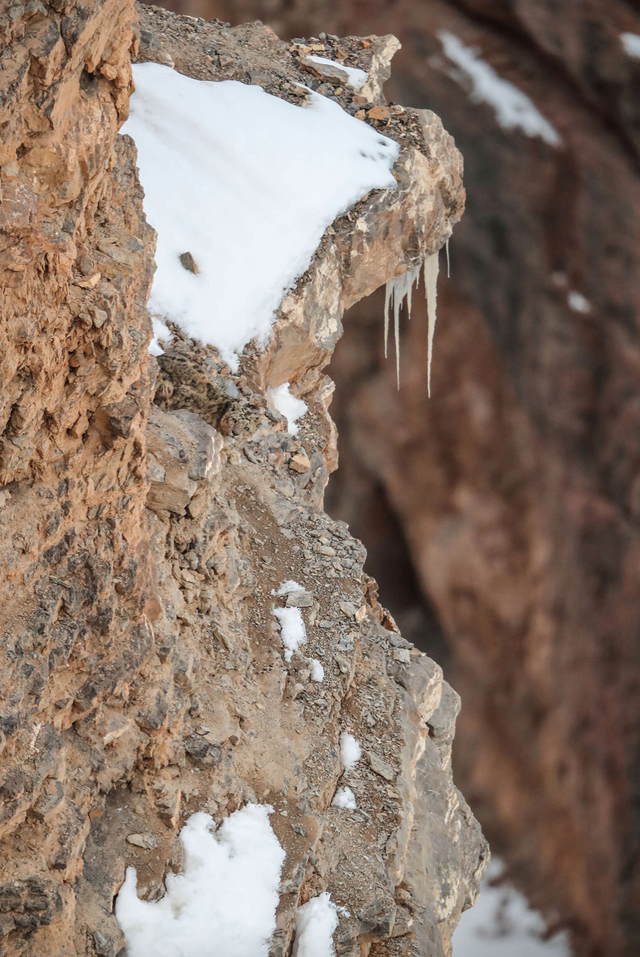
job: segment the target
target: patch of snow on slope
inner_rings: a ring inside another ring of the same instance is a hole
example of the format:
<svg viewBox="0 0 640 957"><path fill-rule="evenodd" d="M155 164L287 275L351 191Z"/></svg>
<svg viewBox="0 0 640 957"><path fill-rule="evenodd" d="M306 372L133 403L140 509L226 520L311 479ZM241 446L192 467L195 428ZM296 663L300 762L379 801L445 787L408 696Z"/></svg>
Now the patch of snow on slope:
<svg viewBox="0 0 640 957"><path fill-rule="evenodd" d="M368 73L360 69L346 66L341 61L335 61L325 58L313 55L307 55L305 59L321 64L329 65L337 67L348 75L347 86L358 91L364 86L368 79Z"/></svg>
<svg viewBox="0 0 640 957"><path fill-rule="evenodd" d="M270 825L268 816L273 809L267 806L248 805L227 817L213 834L211 816L200 812L192 815L180 833L180 839L184 849L183 873L166 875L166 896L156 903L138 899L136 870L131 867L127 869L126 879L117 897L115 909L116 919L126 938L127 957L267 957L270 940L276 925L276 911L281 870L285 855Z"/></svg>
<svg viewBox="0 0 640 957"><path fill-rule="evenodd" d="M628 32L621 34L620 38L623 45L624 49L628 56L635 58L640 58L640 35Z"/></svg>
<svg viewBox="0 0 640 957"><path fill-rule="evenodd" d="M309 663L311 666L311 680L318 683L323 682L325 674L324 669L320 661L316 659L309 659Z"/></svg>
<svg viewBox="0 0 640 957"><path fill-rule="evenodd" d="M307 639L306 628L299 608L294 607L290 608L275 608L272 613L278 620L280 624L282 642L285 648L284 657L287 662L291 661L293 652L297 650Z"/></svg>
<svg viewBox="0 0 640 957"><path fill-rule="evenodd" d="M303 586L292 580L287 580L279 587L277 591L272 590L272 594L281 597L285 596L291 593L305 590Z"/></svg>
<svg viewBox="0 0 640 957"><path fill-rule="evenodd" d="M341 787L336 793L332 801L332 805L339 808L353 810L357 810L355 795L352 789L348 787Z"/></svg>
<svg viewBox="0 0 640 957"><path fill-rule="evenodd" d="M166 325L158 318L152 316L153 338L148 348L149 353L154 356L164 355L164 351L161 347L158 340L161 339L168 342L173 338L172 334Z"/></svg>
<svg viewBox="0 0 640 957"><path fill-rule="evenodd" d="M571 957L568 935L563 932L548 940L542 939L546 929L544 920L540 914L530 908L525 898L510 885L494 885L503 872L503 864L494 858L489 866L478 901L472 908L464 913L452 937L453 957Z"/></svg>
<svg viewBox="0 0 640 957"><path fill-rule="evenodd" d="M539 137L551 146L558 147L562 144L561 137L553 126L538 110L530 98L513 84L500 77L489 64L482 60L479 49L465 46L458 37L447 31L439 31L438 35L446 55L472 83L471 98L475 102L488 104L493 108L499 125L504 129L519 129L529 137ZM453 78L457 80L457 75L452 73Z"/></svg>
<svg viewBox="0 0 640 957"><path fill-rule="evenodd" d="M360 745L354 737L349 732L342 732L340 740L340 751L341 761L345 771L350 772L362 756L362 750Z"/></svg>
<svg viewBox="0 0 640 957"><path fill-rule="evenodd" d="M569 306L573 311L583 314L587 314L591 312L591 303L584 295L576 291L570 291L568 294L567 299Z"/></svg>
<svg viewBox="0 0 640 957"><path fill-rule="evenodd" d="M292 957L334 957L333 934L338 925L338 908L331 902L329 893L325 892L314 898L297 909L296 915L294 944Z"/></svg>
<svg viewBox="0 0 640 957"><path fill-rule="evenodd" d="M271 405L282 415L287 419L288 426L287 430L289 434L294 435L298 433L299 428L297 424L298 420L303 417L308 410L307 405L300 399L290 394L290 383L287 382L279 386L267 389L267 398Z"/></svg>
<svg viewBox="0 0 640 957"><path fill-rule="evenodd" d="M130 117L121 130L135 139L147 218L158 234L155 275L148 307L154 315L177 322L187 334L217 347L225 360L236 370L239 354L252 338L264 344L284 294L307 269L324 232L335 219L374 188L396 188L391 169L399 154L398 144L346 113L338 104L311 91L306 109L278 98L255 86L233 81L214 82L191 79L155 62L133 65L136 90L130 100Z"/></svg>

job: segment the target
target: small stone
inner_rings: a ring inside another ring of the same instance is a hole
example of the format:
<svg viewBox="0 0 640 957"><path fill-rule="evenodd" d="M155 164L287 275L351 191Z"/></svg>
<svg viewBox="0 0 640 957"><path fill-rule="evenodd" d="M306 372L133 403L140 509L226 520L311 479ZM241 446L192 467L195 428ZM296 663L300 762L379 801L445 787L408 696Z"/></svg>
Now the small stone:
<svg viewBox="0 0 640 957"><path fill-rule="evenodd" d="M392 767L373 752L367 752L367 758L372 770L387 781L392 782L396 776Z"/></svg>
<svg viewBox="0 0 640 957"><path fill-rule="evenodd" d="M298 591L294 592L290 592L287 596L286 603L286 607L295 607L299 608L310 607L313 605L313 595L311 592L303 591Z"/></svg>
<svg viewBox="0 0 640 957"><path fill-rule="evenodd" d="M339 606L340 610L348 617L355 617L358 612L358 610L355 605L351 602L347 601L340 601Z"/></svg>
<svg viewBox="0 0 640 957"><path fill-rule="evenodd" d="M354 114L355 118L359 119L360 120L365 120L366 118L366 113L364 109L360 109Z"/></svg>
<svg viewBox="0 0 640 957"><path fill-rule="evenodd" d="M411 658L409 650L404 648L402 649L395 649L393 653L393 657L395 661L406 664L410 664Z"/></svg>
<svg viewBox="0 0 640 957"><path fill-rule="evenodd" d="M310 460L304 451L300 451L295 454L292 457L289 464L289 468L296 472L302 474L310 470Z"/></svg>
<svg viewBox="0 0 640 957"><path fill-rule="evenodd" d="M135 833L127 836L126 840L129 844L147 850L155 849L158 845L158 840L152 833Z"/></svg>
<svg viewBox="0 0 640 957"><path fill-rule="evenodd" d="M337 554L333 547L324 545L320 545L315 548L317 552L328 557L333 557Z"/></svg>
<svg viewBox="0 0 640 957"><path fill-rule="evenodd" d="M181 254L179 258L181 263L185 270L189 271L195 275L199 275L199 270L191 253L190 252L186 252Z"/></svg>
<svg viewBox="0 0 640 957"><path fill-rule="evenodd" d="M390 110L388 107L380 106L376 106L368 111L367 115L369 119L377 120L381 121L386 120L390 120L391 116Z"/></svg>

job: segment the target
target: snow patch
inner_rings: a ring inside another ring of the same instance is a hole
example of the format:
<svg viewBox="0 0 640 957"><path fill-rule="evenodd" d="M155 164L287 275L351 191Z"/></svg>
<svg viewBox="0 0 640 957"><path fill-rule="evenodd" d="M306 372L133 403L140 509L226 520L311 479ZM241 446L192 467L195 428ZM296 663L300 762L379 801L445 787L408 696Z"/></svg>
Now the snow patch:
<svg viewBox="0 0 640 957"><path fill-rule="evenodd" d="M116 919L125 936L128 957L267 957L270 939L276 927L276 911L281 870L286 855L270 826L269 815L273 810L270 806L248 805L226 818L214 834L211 816L198 812L189 818L180 835L184 853L183 873L166 875L166 895L158 902L141 901L137 895L137 877L135 868L129 867L115 906Z"/></svg>
<svg viewBox="0 0 640 957"><path fill-rule="evenodd" d="M399 154L398 144L346 113L339 104L311 91L306 109L269 94L258 86L232 81L213 82L191 79L155 62L133 65L136 90L130 100L130 117L121 130L135 139L147 218L158 234L155 275L148 307L152 313L177 323L187 334L217 347L223 358L236 370L240 351L253 339L264 344L284 295L307 269L326 228L372 189L394 189L397 185L391 170Z"/></svg>
<svg viewBox="0 0 640 957"><path fill-rule="evenodd" d="M333 934L338 925L338 908L331 902L329 893L325 892L312 899L297 909L295 925L295 935L293 949L293 957L334 957Z"/></svg>
<svg viewBox="0 0 640 957"><path fill-rule="evenodd" d="M267 398L271 405L282 415L287 419L287 430L289 434L296 435L299 429L297 423L298 419L302 418L308 410L307 405L300 399L295 397L290 394L290 383L286 382L279 386L267 389Z"/></svg>
<svg viewBox="0 0 640 957"><path fill-rule="evenodd" d="M156 317L152 317L153 338L148 348L148 353L156 357L165 353L158 341L160 339L168 343L173 337L166 324Z"/></svg>
<svg viewBox="0 0 640 957"><path fill-rule="evenodd" d="M364 86L368 79L368 73L360 69L346 66L341 61L335 61L325 58L313 55L307 55L305 59L321 64L329 65L337 67L348 75L348 80L346 85L352 89L359 90Z"/></svg>
<svg viewBox="0 0 640 957"><path fill-rule="evenodd" d="M493 859L488 869L478 901L472 908L463 914L452 939L453 957L572 957L568 936L564 931L548 940L543 939L547 927L540 913L531 909L526 899L510 885L504 884L496 886L495 882L505 870L500 860Z"/></svg>
<svg viewBox="0 0 640 957"><path fill-rule="evenodd" d="M633 58L640 58L640 35L627 32L620 35L620 38L625 51L627 55Z"/></svg>
<svg viewBox="0 0 640 957"><path fill-rule="evenodd" d="M576 291L572 291L568 293L567 299L569 307L574 311L583 314L587 314L591 312L592 307L590 301L582 294Z"/></svg>
<svg viewBox="0 0 640 957"><path fill-rule="evenodd" d="M316 659L310 659L309 662L311 666L311 681L319 683L323 681L325 673L322 664Z"/></svg>
<svg viewBox="0 0 640 957"><path fill-rule="evenodd" d="M272 594L281 597L288 595L290 593L305 590L303 586L292 580L287 580L281 585L277 591L272 590Z"/></svg>
<svg viewBox="0 0 640 957"><path fill-rule="evenodd" d="M355 795L351 788L345 786L339 789L336 793L332 801L332 805L336 807L345 809L356 810L357 806L356 802Z"/></svg>
<svg viewBox="0 0 640 957"><path fill-rule="evenodd" d="M285 648L284 657L286 662L291 662L293 651L297 651L300 646L306 642L307 638L306 630L300 609L294 607L290 608L275 608L272 613L278 620L280 625L282 642Z"/></svg>
<svg viewBox="0 0 640 957"><path fill-rule="evenodd" d="M362 755L362 750L360 745L354 737L348 732L342 732L340 740L340 751L341 761L344 768L345 772L351 771Z"/></svg>
<svg viewBox="0 0 640 957"><path fill-rule="evenodd" d="M479 49L467 47L453 34L447 31L439 31L438 36L448 59L453 62L471 83L471 99L475 102L488 104L493 108L499 125L506 130L519 129L527 136L540 138L551 146L558 147L562 144L561 137L551 123L540 113L531 99L513 84L501 78L489 64L482 60ZM450 75L458 81L458 74L453 70Z"/></svg>

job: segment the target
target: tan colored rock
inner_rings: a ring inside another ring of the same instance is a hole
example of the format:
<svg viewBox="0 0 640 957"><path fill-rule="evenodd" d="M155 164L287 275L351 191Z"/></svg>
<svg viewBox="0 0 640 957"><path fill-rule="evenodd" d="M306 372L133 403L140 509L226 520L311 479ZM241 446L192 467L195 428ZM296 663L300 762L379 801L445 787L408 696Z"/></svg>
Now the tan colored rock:
<svg viewBox="0 0 640 957"><path fill-rule="evenodd" d="M427 724L446 688L440 669L423 656L399 664L363 567L364 549L320 507L329 471L336 463L335 432L327 411L332 388L320 371L341 331L340 316L347 304L444 241L463 205L457 154L439 131L429 161L422 133L402 154L397 195L373 195L327 234L305 279L283 305L266 349L249 348L233 374L213 349L176 334L157 363L147 356L152 324L144 307L152 278L154 236L144 220L132 141L115 133L127 112L135 13L128 0L91 0L81 7L68 3L64 22L51 6L20 14L18 26L0 23L9 56L2 60L3 164L4 231L0 231L0 268L4 284L0 403L2 504L0 508L2 586L0 660L0 933L6 957L113 955L125 946L111 909L129 863L140 867L140 893L157 898L167 867L180 868L175 839L187 816L198 808L221 818L251 800L274 805L273 826L287 854L271 957L289 952L298 904L325 889L348 910L337 933L343 954L377 943L397 951L394 927L403 930L406 948L425 948L411 916L414 907L441 957L462 909L475 894L487 849L475 821L449 802L452 712L440 719L442 758L435 772L418 764L429 739ZM296 56L267 29L255 23L236 31L215 23L198 27L149 8L140 8L143 55L211 79L254 77L279 96L304 75ZM331 805L341 773L339 739L346 728L383 762L402 762L394 785L365 769L357 781L359 811L349 815ZM268 409L264 390L288 371L312 413L302 448ZM291 578L305 586L297 601L307 627L307 643L286 663L272 613L280 585ZM431 885L423 888L418 861L430 854ZM383 59L393 43L372 39L370 53ZM324 681L310 682L311 657L323 664ZM431 841L432 819L441 825L438 842Z"/></svg>

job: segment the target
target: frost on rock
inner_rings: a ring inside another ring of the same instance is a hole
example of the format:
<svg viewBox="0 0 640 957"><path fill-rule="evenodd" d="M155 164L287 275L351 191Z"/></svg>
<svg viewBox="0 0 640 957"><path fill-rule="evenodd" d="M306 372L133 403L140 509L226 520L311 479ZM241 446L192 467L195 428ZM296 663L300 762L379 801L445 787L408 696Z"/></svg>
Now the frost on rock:
<svg viewBox="0 0 640 957"><path fill-rule="evenodd" d="M424 269L425 292L428 310L428 393L430 397L431 361L436 318L437 281L439 266L438 252L426 258L424 262L386 283L384 317L385 358L387 358L388 350L389 310L393 305L396 359L397 386L400 387L400 349L399 322L400 310L405 300L408 318L411 318L413 284L418 287L422 265Z"/></svg>
<svg viewBox="0 0 640 957"><path fill-rule="evenodd" d="M286 382L279 386L267 389L267 399L273 407L277 411L287 419L287 430L289 434L295 435L299 432L298 420L303 417L308 410L307 406L302 400L291 395L290 390L290 383Z"/></svg>
<svg viewBox="0 0 640 957"><path fill-rule="evenodd" d="M149 304L150 312L177 323L188 335L217 347L224 359L236 370L240 351L253 339L263 345L283 297L308 267L327 226L373 189L397 187L391 170L399 154L398 144L348 114L339 104L309 90L307 107L297 106L265 92L261 87L233 81L212 82L193 79L157 63L134 64L135 91L130 102L130 117L121 130L135 139L147 220L158 232L155 273Z"/></svg>
<svg viewBox="0 0 640 957"><path fill-rule="evenodd" d="M351 771L362 755L362 750L360 745L352 735L347 732L342 732L340 740L340 751L341 761L344 768L345 772Z"/></svg>
<svg viewBox="0 0 640 957"><path fill-rule="evenodd" d="M624 49L628 56L635 58L640 58L640 35L628 32L621 34L620 38Z"/></svg>
<svg viewBox="0 0 640 957"><path fill-rule="evenodd" d="M130 867L116 901L115 912L118 923L126 938L127 957L267 957L270 940L275 929L281 869L286 856L270 825L269 816L273 809L268 806L248 805L227 817L214 834L211 816L200 812L191 816L181 832L180 838L184 851L183 873L166 875L166 895L157 903L138 899L136 870Z"/></svg>
<svg viewBox="0 0 640 957"><path fill-rule="evenodd" d="M306 629L300 609L295 607L287 608L275 608L272 613L278 620L280 625L282 642L285 648L284 657L287 662L291 661L293 652L297 650L307 639Z"/></svg>
<svg viewBox="0 0 640 957"><path fill-rule="evenodd" d="M465 46L458 37L447 31L439 31L438 36L448 59L456 65L461 73L471 84L471 99L478 103L486 103L493 108L499 125L506 130L518 129L530 137L537 137L552 146L559 147L562 142L560 135L550 122L541 114L531 99L513 84L500 77L491 66L482 59L478 49ZM456 80L460 80L460 74L456 71L451 71L451 77Z"/></svg>
<svg viewBox="0 0 640 957"><path fill-rule="evenodd" d="M360 69L346 66L341 61L334 61L326 58L313 55L307 55L306 59L316 63L338 67L342 71L348 76L347 86L356 90L360 90L366 83L368 79L368 73Z"/></svg>
<svg viewBox="0 0 640 957"><path fill-rule="evenodd" d="M331 902L329 893L325 892L313 898L296 910L295 933L292 957L334 957L335 953L333 942L333 934L338 925L338 908Z"/></svg>
<svg viewBox="0 0 640 957"><path fill-rule="evenodd" d="M357 806L354 791L350 788L345 786L339 789L336 793L332 801L332 805L339 808L352 810L356 810Z"/></svg>

